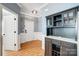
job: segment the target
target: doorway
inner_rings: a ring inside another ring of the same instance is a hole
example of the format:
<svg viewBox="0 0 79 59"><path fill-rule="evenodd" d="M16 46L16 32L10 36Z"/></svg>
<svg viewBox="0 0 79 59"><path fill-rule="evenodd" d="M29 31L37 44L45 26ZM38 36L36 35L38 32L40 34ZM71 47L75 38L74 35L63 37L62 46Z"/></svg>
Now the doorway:
<svg viewBox="0 0 79 59"><path fill-rule="evenodd" d="M14 51L18 50L18 44L19 46L18 41L18 16L9 10L4 8L2 8L2 29L3 43L3 55L6 56L7 55L6 51Z"/></svg>

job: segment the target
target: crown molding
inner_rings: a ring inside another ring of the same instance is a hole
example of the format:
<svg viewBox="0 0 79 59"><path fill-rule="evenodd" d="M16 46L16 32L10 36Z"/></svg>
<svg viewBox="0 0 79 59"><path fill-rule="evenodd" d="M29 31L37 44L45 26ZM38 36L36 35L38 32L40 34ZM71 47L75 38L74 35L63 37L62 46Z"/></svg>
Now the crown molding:
<svg viewBox="0 0 79 59"><path fill-rule="evenodd" d="M39 10L43 8L49 4L47 3L44 4L37 9ZM20 3L17 3L17 5L21 8L25 7Z"/></svg>
<svg viewBox="0 0 79 59"><path fill-rule="evenodd" d="M21 3L17 3L17 4L20 8L24 8L23 7Z"/></svg>
<svg viewBox="0 0 79 59"><path fill-rule="evenodd" d="M47 3L43 4L43 5L39 7L39 11L40 10L49 4Z"/></svg>

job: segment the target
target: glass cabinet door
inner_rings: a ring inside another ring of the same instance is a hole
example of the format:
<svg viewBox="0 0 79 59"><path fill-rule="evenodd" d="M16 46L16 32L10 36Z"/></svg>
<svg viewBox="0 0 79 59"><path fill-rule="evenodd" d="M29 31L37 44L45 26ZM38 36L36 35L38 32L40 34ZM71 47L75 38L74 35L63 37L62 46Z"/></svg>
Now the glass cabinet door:
<svg viewBox="0 0 79 59"><path fill-rule="evenodd" d="M68 22L68 14L66 13L65 12L63 16L64 20L63 18L64 22L64 26L67 26Z"/></svg>
<svg viewBox="0 0 79 59"><path fill-rule="evenodd" d="M53 23L52 20L52 18L48 18L47 21L47 27L51 27Z"/></svg>
<svg viewBox="0 0 79 59"><path fill-rule="evenodd" d="M69 25L70 26L75 26L75 11L71 11L68 13Z"/></svg>
<svg viewBox="0 0 79 59"><path fill-rule="evenodd" d="M74 14L74 12L72 11L68 13L69 19L69 20L73 20Z"/></svg>
<svg viewBox="0 0 79 59"><path fill-rule="evenodd" d="M69 11L63 14L63 16L64 26L69 27L74 27L75 25L75 10L70 10L72 11Z"/></svg>

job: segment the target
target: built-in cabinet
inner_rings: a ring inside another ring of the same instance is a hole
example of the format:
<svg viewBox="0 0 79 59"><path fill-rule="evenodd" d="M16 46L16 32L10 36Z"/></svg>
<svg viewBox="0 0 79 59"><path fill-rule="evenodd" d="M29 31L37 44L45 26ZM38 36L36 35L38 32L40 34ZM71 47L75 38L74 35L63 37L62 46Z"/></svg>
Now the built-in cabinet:
<svg viewBox="0 0 79 59"><path fill-rule="evenodd" d="M69 42L58 40L49 38L45 38L45 56L77 56L77 44Z"/></svg>
<svg viewBox="0 0 79 59"><path fill-rule="evenodd" d="M76 22L78 21L76 21L78 9L78 7L75 7L70 9L57 13L52 15L46 16L47 30L47 36L51 35L65 37L66 38L70 38L75 40L76 41L77 40L76 31L77 31L76 28ZM70 32L70 30L71 30L71 31Z"/></svg>
<svg viewBox="0 0 79 59"><path fill-rule="evenodd" d="M76 8L72 9L58 13L51 15L46 17L47 21L47 28L54 27L75 27L76 20L77 8L75 9Z"/></svg>

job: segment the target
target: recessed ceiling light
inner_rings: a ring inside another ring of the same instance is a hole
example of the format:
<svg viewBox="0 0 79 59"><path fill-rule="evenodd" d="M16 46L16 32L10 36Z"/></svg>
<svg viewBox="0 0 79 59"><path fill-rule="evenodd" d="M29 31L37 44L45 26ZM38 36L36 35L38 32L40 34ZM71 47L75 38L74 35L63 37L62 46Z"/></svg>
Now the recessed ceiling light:
<svg viewBox="0 0 79 59"><path fill-rule="evenodd" d="M48 11L48 9L45 9L45 11Z"/></svg>
<svg viewBox="0 0 79 59"><path fill-rule="evenodd" d="M37 10L32 10L33 15L34 14L37 14Z"/></svg>

